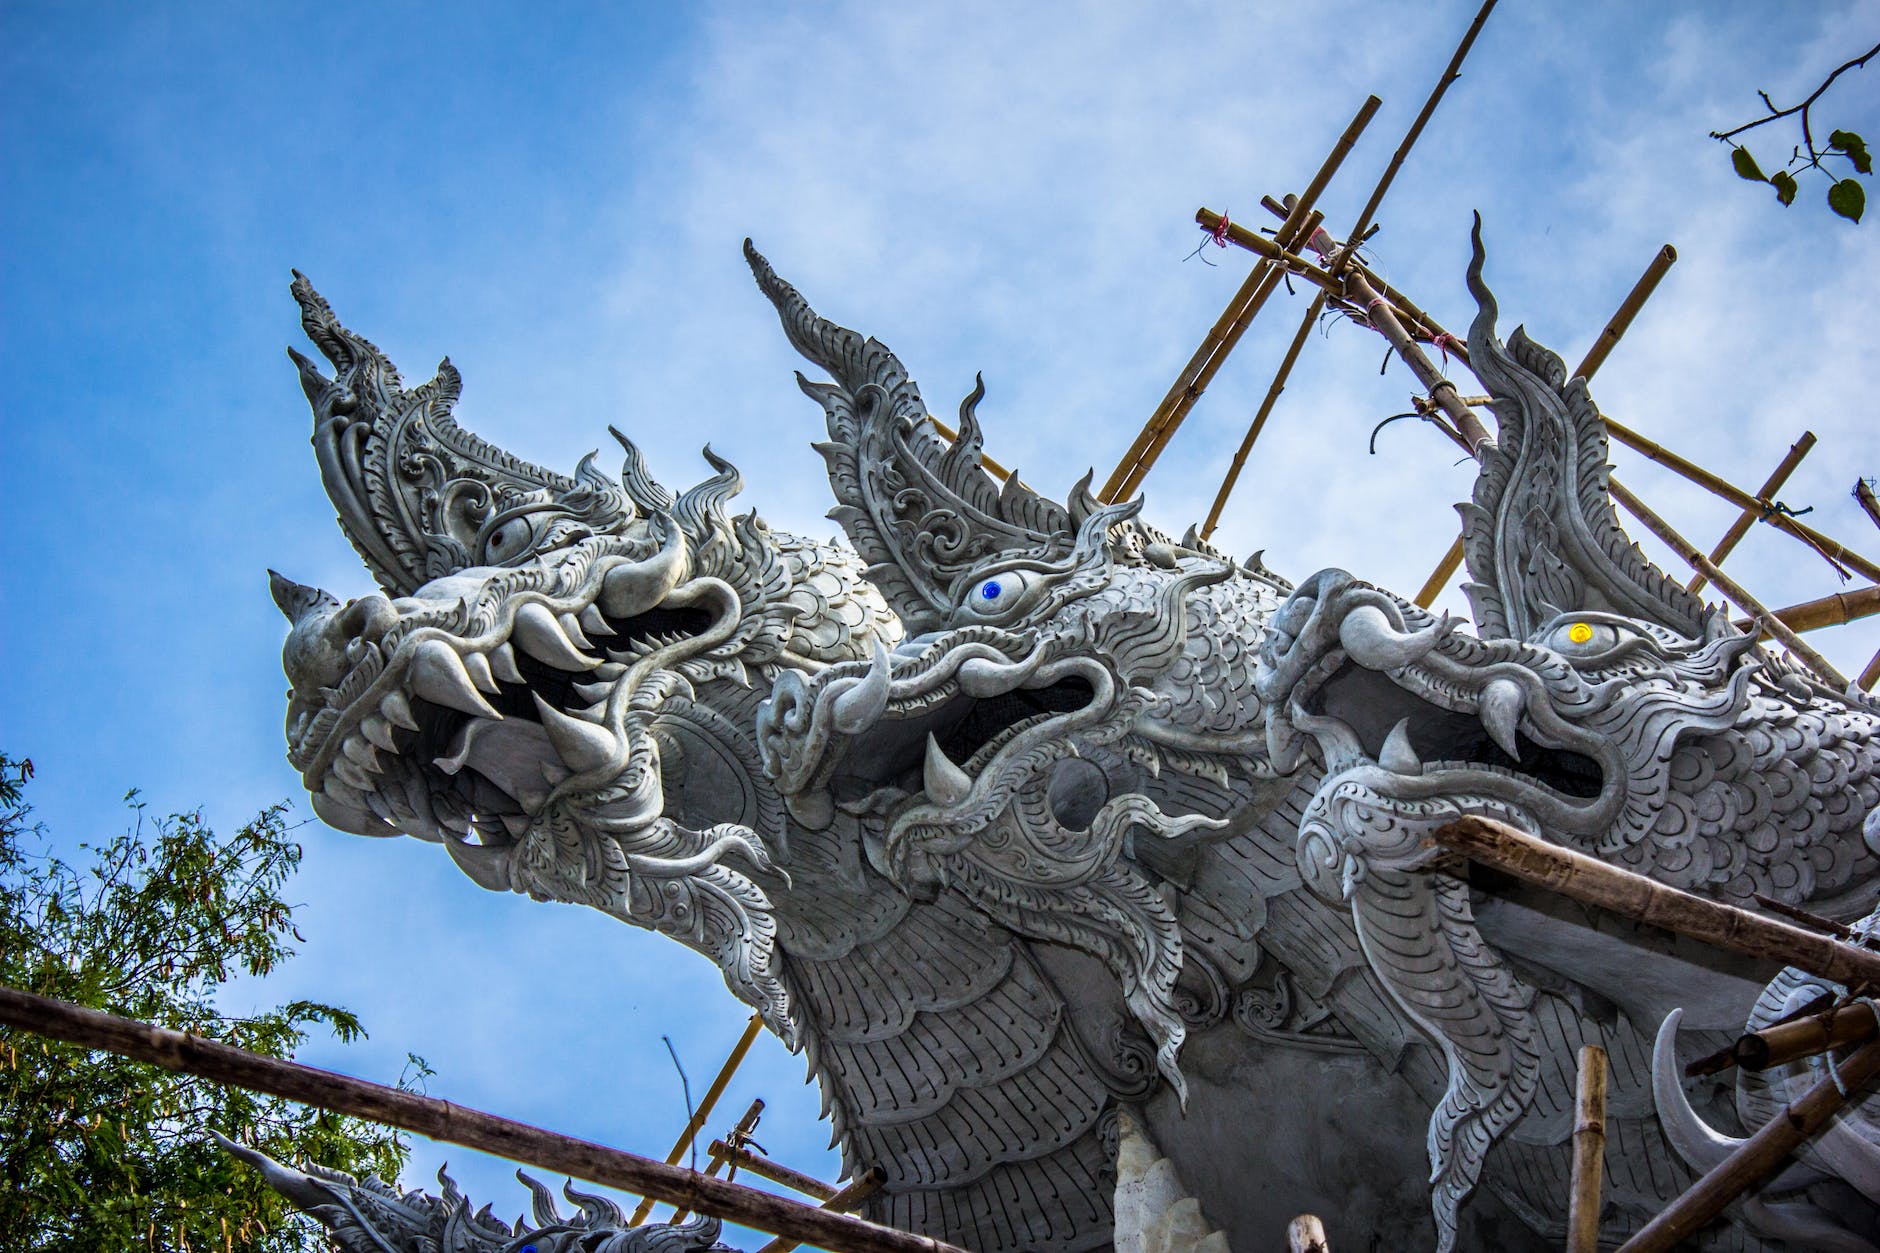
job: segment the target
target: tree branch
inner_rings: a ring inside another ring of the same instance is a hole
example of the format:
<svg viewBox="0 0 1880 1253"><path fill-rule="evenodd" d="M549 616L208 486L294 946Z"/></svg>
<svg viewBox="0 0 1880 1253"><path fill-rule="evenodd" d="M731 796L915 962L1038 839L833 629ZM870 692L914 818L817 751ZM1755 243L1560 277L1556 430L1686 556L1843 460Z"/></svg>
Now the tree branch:
<svg viewBox="0 0 1880 1253"><path fill-rule="evenodd" d="M1737 135L1778 120L1799 113L1805 142L1809 152L1811 163L1818 163L1821 155L1813 145L1810 112L1811 108L1842 74L1851 70L1864 67L1868 60L1880 54L1880 45L1876 45L1858 57L1843 64L1826 77L1809 96L1799 103L1786 109L1776 109L1766 92L1757 92L1771 112L1768 115L1724 132L1711 132L1711 137L1727 143Z"/></svg>

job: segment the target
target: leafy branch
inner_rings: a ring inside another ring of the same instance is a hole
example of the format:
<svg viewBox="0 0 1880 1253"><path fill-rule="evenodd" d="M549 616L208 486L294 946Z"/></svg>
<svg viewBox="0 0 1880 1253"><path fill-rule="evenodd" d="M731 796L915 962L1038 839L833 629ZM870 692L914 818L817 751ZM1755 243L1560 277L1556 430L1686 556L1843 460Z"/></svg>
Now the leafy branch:
<svg viewBox="0 0 1880 1253"><path fill-rule="evenodd" d="M1871 177L1873 160L1861 135L1844 129L1831 130L1825 148L1817 144L1811 110L1841 75L1862 67L1880 53L1880 44L1833 70L1804 100L1787 108L1778 108L1765 90L1757 92L1769 113L1725 131L1711 131L1711 137L1730 146L1733 169L1746 180L1771 183L1782 206L1792 205L1799 189L1795 174L1808 170L1818 171L1831 181L1826 198L1832 212L1858 223L1863 215L1866 197L1864 187L1852 176L1840 177L1826 164L1830 159L1847 161L1856 175ZM1736 136L1791 116L1799 119L1802 138L1783 169L1766 176L1746 145L1737 142Z"/></svg>

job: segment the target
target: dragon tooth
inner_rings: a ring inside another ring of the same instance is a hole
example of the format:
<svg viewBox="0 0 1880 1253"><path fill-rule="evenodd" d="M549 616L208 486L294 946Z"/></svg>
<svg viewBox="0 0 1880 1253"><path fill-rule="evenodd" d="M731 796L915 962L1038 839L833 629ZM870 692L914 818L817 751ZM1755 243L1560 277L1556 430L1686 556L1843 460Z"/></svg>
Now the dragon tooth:
<svg viewBox="0 0 1880 1253"><path fill-rule="evenodd" d="M830 707L831 723L837 732L850 735L858 734L872 726L887 709L891 682L891 659L884 643L877 638L869 671L835 697Z"/></svg>
<svg viewBox="0 0 1880 1253"><path fill-rule="evenodd" d="M1387 737L1379 753L1378 764L1395 774L1410 776L1421 776L1424 767L1411 742L1408 730L1409 721L1407 717L1397 722Z"/></svg>
<svg viewBox="0 0 1880 1253"><path fill-rule="evenodd" d="M509 849L490 847L461 838L447 838L443 841L449 855L464 873L479 885L491 890L506 891L511 887L510 877L511 855Z"/></svg>
<svg viewBox="0 0 1880 1253"><path fill-rule="evenodd" d="M591 650L594 646L583 630L580 622L572 613L562 612L555 617L566 636L579 649Z"/></svg>
<svg viewBox="0 0 1880 1253"><path fill-rule="evenodd" d="M577 620L590 636L609 636L616 633L595 604L589 604L581 610Z"/></svg>
<svg viewBox="0 0 1880 1253"><path fill-rule="evenodd" d="M361 735L352 735L341 742L341 753L354 764L371 773L378 773L382 768L378 760L376 750L370 742Z"/></svg>
<svg viewBox="0 0 1880 1253"><path fill-rule="evenodd" d="M381 699L379 707L380 713L391 725L415 732L420 727L413 715L407 698L402 692L394 690L387 693Z"/></svg>
<svg viewBox="0 0 1880 1253"><path fill-rule="evenodd" d="M1497 745L1511 758L1518 761L1520 756L1516 736L1517 724L1527 704L1526 690L1518 682L1508 678L1496 678L1484 688L1478 701L1478 716L1484 728Z"/></svg>
<svg viewBox="0 0 1880 1253"><path fill-rule="evenodd" d="M582 773L615 763L622 753L622 746L612 732L561 712L536 694L534 698L543 728L564 764L573 772Z"/></svg>
<svg viewBox="0 0 1880 1253"><path fill-rule="evenodd" d="M362 768L344 755L333 757L331 764L331 772L341 781L364 795L373 791L376 785Z"/></svg>
<svg viewBox="0 0 1880 1253"><path fill-rule="evenodd" d="M462 656L463 664L475 687L481 692L492 695L499 694L501 690L492 673L489 661L480 653L467 653Z"/></svg>
<svg viewBox="0 0 1880 1253"><path fill-rule="evenodd" d="M507 640L493 648L487 656L494 676L502 681L520 684L525 681L517 665L513 646Z"/></svg>
<svg viewBox="0 0 1880 1253"><path fill-rule="evenodd" d="M973 787L973 779L949 758L930 732L928 738L923 773L923 788L929 799L943 806L954 806L966 799Z"/></svg>
<svg viewBox="0 0 1880 1253"><path fill-rule="evenodd" d="M520 840L528 834L533 821L525 814L516 813L514 814L506 813L499 816L504 828L513 839Z"/></svg>
<svg viewBox="0 0 1880 1253"><path fill-rule="evenodd" d="M611 682L598 682L594 683L576 683L572 685L575 691L590 705L595 705L606 701L611 694L614 686Z"/></svg>
<svg viewBox="0 0 1880 1253"><path fill-rule="evenodd" d="M491 706L476 689L457 651L442 639L433 638L422 642L414 654L408 674L409 686L414 693L426 700L471 715L500 721L502 715Z"/></svg>
<svg viewBox="0 0 1880 1253"><path fill-rule="evenodd" d="M612 683L621 678L626 672L628 668L624 663L609 661L598 665L591 673L596 680Z"/></svg>
<svg viewBox="0 0 1880 1253"><path fill-rule="evenodd" d="M644 613L660 604L678 585L685 573L686 555L683 529L669 518L661 518L664 534L661 548L645 560L623 562L610 568L603 577L600 598L602 610L617 620L626 620Z"/></svg>
<svg viewBox="0 0 1880 1253"><path fill-rule="evenodd" d="M368 714L360 721L359 728L362 734L376 747L392 753L398 752L393 733L393 726L388 719L378 714Z"/></svg>
<svg viewBox="0 0 1880 1253"><path fill-rule="evenodd" d="M365 800L372 813L389 825L397 825L398 821L392 809L389 801L379 791L372 791L365 794Z"/></svg>
<svg viewBox="0 0 1880 1253"><path fill-rule="evenodd" d="M571 672L591 670L600 663L598 659L581 654L569 639L555 615L540 602L531 601L524 604L516 611L511 641L535 659L555 668Z"/></svg>

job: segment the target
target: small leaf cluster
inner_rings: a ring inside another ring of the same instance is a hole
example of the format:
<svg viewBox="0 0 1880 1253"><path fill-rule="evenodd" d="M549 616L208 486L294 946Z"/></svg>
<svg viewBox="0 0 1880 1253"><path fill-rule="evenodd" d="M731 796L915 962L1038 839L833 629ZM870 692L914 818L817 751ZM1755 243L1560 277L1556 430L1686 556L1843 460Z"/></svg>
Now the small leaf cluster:
<svg viewBox="0 0 1880 1253"><path fill-rule="evenodd" d="M0 1029L0 1225L9 1251L198 1250L204 1253L297 1253L323 1247L316 1227L292 1211L252 1170L220 1151L206 1135L210 1128L287 1162L310 1159L353 1173L396 1178L406 1147L391 1130L9 1029ZM264 811L229 839L219 839L196 812L152 820L132 792L132 828L68 863L52 853L22 794L32 766L0 754L0 982L277 1057L290 1057L316 1027L349 1042L366 1034L356 1015L336 1006L301 999L254 1015L224 1014L215 994L232 977L265 975L291 956L297 935L283 889L301 857L280 805Z"/></svg>
<svg viewBox="0 0 1880 1253"><path fill-rule="evenodd" d="M1732 144L1731 156L1733 168L1741 178L1772 184L1781 205L1793 204L1799 189L1794 172L1813 168L1828 174L1831 184L1827 192L1827 203L1833 212L1858 224L1864 212L1866 195L1863 185L1853 176L1836 178L1825 162L1831 158L1845 160L1855 176L1870 177L1872 173L1871 155L1862 136L1849 130L1837 129L1830 133L1827 149L1804 152L1798 147L1788 166L1771 175L1765 175L1747 146Z"/></svg>

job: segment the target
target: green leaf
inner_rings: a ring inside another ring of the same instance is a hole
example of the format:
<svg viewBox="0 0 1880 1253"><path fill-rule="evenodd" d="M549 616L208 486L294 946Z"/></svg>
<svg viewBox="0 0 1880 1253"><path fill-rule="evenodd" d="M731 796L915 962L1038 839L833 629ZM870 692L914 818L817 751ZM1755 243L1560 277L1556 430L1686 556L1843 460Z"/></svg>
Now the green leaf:
<svg viewBox="0 0 1880 1253"><path fill-rule="evenodd" d="M1865 193L1861 185L1852 179L1845 179L1838 182L1829 190L1827 199L1830 208L1837 214L1858 223L1864 211Z"/></svg>
<svg viewBox="0 0 1880 1253"><path fill-rule="evenodd" d="M1861 136L1853 132L1842 130L1835 130L1830 136L1829 147L1846 155L1859 173L1867 175L1872 173L1872 161L1864 140Z"/></svg>
<svg viewBox="0 0 1880 1253"><path fill-rule="evenodd" d="M1735 147L1732 152L1732 164L1739 176L1750 181L1766 181L1765 177L1748 149L1743 147Z"/></svg>
<svg viewBox="0 0 1880 1253"><path fill-rule="evenodd" d="M1787 206L1793 203L1798 189L1796 181L1787 171L1781 171L1774 175L1769 180L1775 188L1780 203Z"/></svg>

